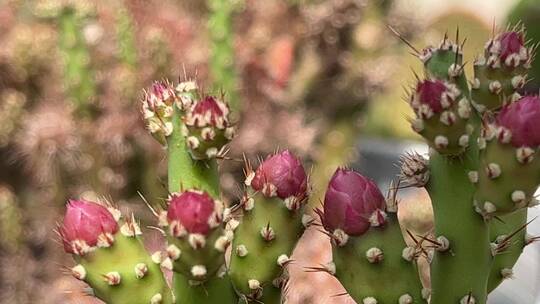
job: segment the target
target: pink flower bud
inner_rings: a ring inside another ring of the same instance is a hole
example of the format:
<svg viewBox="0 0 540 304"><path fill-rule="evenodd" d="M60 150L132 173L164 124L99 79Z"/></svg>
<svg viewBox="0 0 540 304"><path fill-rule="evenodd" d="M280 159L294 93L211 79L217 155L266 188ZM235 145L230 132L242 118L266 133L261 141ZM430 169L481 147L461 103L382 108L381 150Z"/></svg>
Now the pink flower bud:
<svg viewBox="0 0 540 304"><path fill-rule="evenodd" d="M442 95L447 89L446 85L442 81L438 80L427 80L418 83L416 90L418 97L418 101L422 104L427 104L431 109L434 113L438 113L442 112L443 108L441 101Z"/></svg>
<svg viewBox="0 0 540 304"><path fill-rule="evenodd" d="M173 86L167 82L161 81L155 81L146 93L145 91L144 102L146 102L146 106L149 110L156 111L156 108L165 105L171 106L174 99L175 94Z"/></svg>
<svg viewBox="0 0 540 304"><path fill-rule="evenodd" d="M216 208L216 204L210 195L203 191L191 190L180 193L176 193L171 196L169 200L169 207L167 213L168 224L174 227L175 223L180 225L185 229L187 233L193 233L207 235L213 227L214 222L216 224L221 221L221 213Z"/></svg>
<svg viewBox="0 0 540 304"><path fill-rule="evenodd" d="M524 47L524 39L523 34L513 31L509 31L511 32L506 32L499 35L496 40L500 45L500 51L499 56L501 60L505 61L507 57L513 54L520 54L521 47Z"/></svg>
<svg viewBox="0 0 540 304"><path fill-rule="evenodd" d="M509 130L511 135L511 144L516 147L526 146L535 148L540 144L540 98L537 96L525 96L515 102L504 106L497 117L497 124Z"/></svg>
<svg viewBox="0 0 540 304"><path fill-rule="evenodd" d="M375 183L371 180L359 174L352 170L342 169L337 169L329 183L324 201L324 213L322 216L322 221L324 226L327 230L332 232L337 229L342 229L347 235L358 236L364 234L372 225L377 226L382 224L386 221L385 216L386 203L384 197Z"/></svg>
<svg viewBox="0 0 540 304"><path fill-rule="evenodd" d="M250 184L255 190L260 191L267 196L272 196L276 195L282 199L285 199L293 196L303 198L306 196L307 184L307 177L301 162L297 157L287 150L271 156L264 160L256 171L253 179Z"/></svg>
<svg viewBox="0 0 540 304"><path fill-rule="evenodd" d="M99 204L82 200L70 200L67 205L66 213L62 224L59 229L63 242L65 252L82 255L88 251L90 247L98 245L99 239L112 242L112 237L118 230L118 225L114 217L107 208Z"/></svg>
<svg viewBox="0 0 540 304"><path fill-rule="evenodd" d="M194 126L198 127L211 126L221 129L228 127L228 119L229 109L225 103L212 96L208 96L195 103L193 107L186 118L186 124L189 126Z"/></svg>

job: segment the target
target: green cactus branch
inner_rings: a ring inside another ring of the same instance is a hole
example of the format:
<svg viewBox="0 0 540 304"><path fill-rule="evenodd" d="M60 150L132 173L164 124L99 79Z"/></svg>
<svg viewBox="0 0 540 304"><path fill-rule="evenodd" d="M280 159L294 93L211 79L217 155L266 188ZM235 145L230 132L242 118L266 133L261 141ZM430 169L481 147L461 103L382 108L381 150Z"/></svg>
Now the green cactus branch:
<svg viewBox="0 0 540 304"><path fill-rule="evenodd" d="M388 218L385 226L372 229L362 236L352 238L342 247L334 246L333 259L335 266L335 275L346 289L351 297L359 303L425 303L422 299L422 287L414 259L414 253L403 254L413 248L406 245L398 222L396 213L388 213ZM388 288L388 283L392 281L392 288ZM369 302L370 298L377 302ZM372 255L371 252L380 252Z"/></svg>
<svg viewBox="0 0 540 304"><path fill-rule="evenodd" d="M211 278L203 284L195 285L185 276L175 272L173 276L173 288L177 299L177 303L206 303L210 304L231 303L236 303L238 302L236 294L227 275L223 277L216 276Z"/></svg>
<svg viewBox="0 0 540 304"><path fill-rule="evenodd" d="M84 115L91 115L92 98L96 95L96 90L94 76L90 64L90 55L82 35L82 18L78 16L74 8L66 7L62 12L59 19L60 25L59 48L63 58L64 68L64 80L66 93L76 108L78 112Z"/></svg>
<svg viewBox="0 0 540 304"><path fill-rule="evenodd" d="M117 233L114 245L108 248L101 248L77 260L82 267L80 268L74 267L74 273L80 269L84 269L85 275L84 279L93 289L95 295L108 303L120 304L137 303L152 303L173 304L172 294L167 285L158 264L155 264L145 250L142 241L136 237L128 237L121 234L123 233ZM118 275L119 283L114 282L116 274ZM161 302L156 302L158 298Z"/></svg>
<svg viewBox="0 0 540 304"><path fill-rule="evenodd" d="M461 158L450 158L434 152L430 154L430 180L427 186L428 191L432 200L435 219L435 236L445 236L450 241L450 249L443 253L436 253L431 265L432 303L458 303L463 298L470 294L475 297L476 303L485 303L487 296L486 290L487 276L490 270L491 256L489 244L489 231L488 227L480 215L474 211L473 200L475 189L469 180L465 172L474 170L478 167L476 151L470 151Z"/></svg>
<svg viewBox="0 0 540 304"><path fill-rule="evenodd" d="M524 248L527 244L526 240L527 236L526 229L522 229L527 223L527 209L522 209L510 214L501 216L499 220L494 220L490 222L490 242L495 243L500 242L501 238L507 237L517 232L511 239L511 245L505 252L494 257L488 282L488 293L492 291L500 285L504 280L512 277L513 273L512 269L519 257L522 253Z"/></svg>
<svg viewBox="0 0 540 304"><path fill-rule="evenodd" d="M238 79L234 64L235 60L234 55L234 43L233 16L237 7L241 1L225 0L207 0L210 11L208 25L208 29L211 40L211 55L209 63L211 76L216 90L220 90L227 93L227 98L234 113L240 111L240 101L237 91Z"/></svg>
<svg viewBox="0 0 540 304"><path fill-rule="evenodd" d="M169 192L177 192L186 189L194 188L204 190L215 197L219 197L219 181L217 163L215 159L209 160L194 160L189 153L186 144L186 140L181 131L183 123L181 120L179 111L176 109L172 119L174 130L167 140L168 164L168 186Z"/></svg>

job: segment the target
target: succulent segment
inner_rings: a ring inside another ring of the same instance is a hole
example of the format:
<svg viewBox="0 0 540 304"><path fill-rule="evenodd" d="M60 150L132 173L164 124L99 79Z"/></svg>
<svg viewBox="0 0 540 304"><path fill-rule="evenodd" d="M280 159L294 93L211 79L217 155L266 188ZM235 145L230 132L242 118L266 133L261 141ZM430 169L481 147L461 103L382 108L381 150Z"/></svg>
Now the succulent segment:
<svg viewBox="0 0 540 304"><path fill-rule="evenodd" d="M279 288L285 285L288 278L286 268L291 262L290 257L296 243L304 228L302 222L304 205L307 198L307 176L301 163L293 154L286 150L280 153L270 156L254 172L248 164L246 171L246 178L245 183L248 188L238 208L242 214L239 222L233 218L229 220L228 226L235 231L230 268L230 275L235 287L241 298L244 302L259 301L269 303L280 302L273 296ZM272 301L267 299L273 297Z"/></svg>
<svg viewBox="0 0 540 304"><path fill-rule="evenodd" d="M179 193L170 194L166 220L163 224L167 226L168 242L162 264L185 276L195 284L199 284L214 276L224 264L224 253L232 238L224 232L221 225L223 213L223 202L214 199L206 192L192 189Z"/></svg>
<svg viewBox="0 0 540 304"><path fill-rule="evenodd" d="M498 110L502 105L519 98L519 94L515 91L522 88L526 84L527 70L530 68L533 56L532 49L526 46L524 29L502 32L486 43L483 56L479 56L474 63L475 78L472 82L472 97L475 105L479 112Z"/></svg>
<svg viewBox="0 0 540 304"><path fill-rule="evenodd" d="M471 115L471 108L470 103L466 97L457 86L456 84L441 80L435 79L427 79L418 83L414 92L411 97L410 103L417 117L412 123L413 129L425 138L432 147L443 154L450 154L454 155L462 153L466 149L469 144L469 138L472 130L468 125L468 121Z"/></svg>
<svg viewBox="0 0 540 304"><path fill-rule="evenodd" d="M176 98L174 89L170 83L166 81L155 81L150 89L143 92L144 96L142 100L142 113L148 130L157 141L163 145L166 145L166 138L171 135L173 130L172 117L175 108L173 108Z"/></svg>
<svg viewBox="0 0 540 304"><path fill-rule="evenodd" d="M229 117L229 109L226 103L213 96L206 96L192 105L186 113L184 120L187 130L186 134L187 138L186 141L189 148L194 159L208 159L216 157L224 145L230 141L234 135L234 128L230 126Z"/></svg>
<svg viewBox="0 0 540 304"><path fill-rule="evenodd" d="M65 251L72 254L78 264L70 269L74 277L87 283L92 287L94 295L110 304L137 303L143 304L173 303L173 297L160 268L147 253L140 238L141 231L134 218L121 220L120 211L111 207L107 207L91 202L79 200L71 200L68 204L64 220L59 229Z"/></svg>
<svg viewBox="0 0 540 304"><path fill-rule="evenodd" d="M501 221L496 220L490 221L490 237L492 252L494 256L488 283L488 292L493 291L502 281L513 278L513 267L527 243L527 235L526 231L527 219L527 209L523 208L513 213L501 216Z"/></svg>
<svg viewBox="0 0 540 304"><path fill-rule="evenodd" d="M537 152L540 141L540 134L537 127L540 116L540 99L536 96L525 96L515 102L503 107L493 123L488 124L484 129L482 141L482 164L478 171L478 191L474 201L477 209L484 217L490 217L515 211L520 208L524 208L535 205L534 193L540 182L540 163Z"/></svg>
<svg viewBox="0 0 540 304"><path fill-rule="evenodd" d="M359 303L425 303L421 296L422 287L420 283L415 262L420 253L419 249L407 246L403 238L396 214L395 205L391 205L393 210L387 210L385 198L373 181L351 170L338 169L334 174L329 184L324 201L324 212L319 211L322 223L328 234L331 238L333 250L333 261L324 270L338 278L352 298ZM393 281L392 288L388 288L389 281Z"/></svg>

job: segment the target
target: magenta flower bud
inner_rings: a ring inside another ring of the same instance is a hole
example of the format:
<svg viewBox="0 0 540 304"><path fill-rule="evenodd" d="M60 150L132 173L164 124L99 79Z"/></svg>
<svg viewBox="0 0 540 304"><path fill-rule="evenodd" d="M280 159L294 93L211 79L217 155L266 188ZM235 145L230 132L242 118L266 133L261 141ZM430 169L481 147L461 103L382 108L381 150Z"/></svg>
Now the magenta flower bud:
<svg viewBox="0 0 540 304"><path fill-rule="evenodd" d="M356 236L362 235L372 226L378 226L383 225L386 221L386 213L385 215L386 203L384 197L375 183L371 180L359 174L352 170L342 169L337 169L330 181L325 195L322 219L322 223L326 230L333 232L337 229L343 230L347 235Z"/></svg>
<svg viewBox="0 0 540 304"><path fill-rule="evenodd" d="M306 196L307 186L307 177L303 166L299 159L287 150L270 156L260 164L251 182L253 189L260 191L266 196L270 197L276 195L282 199L286 199L290 197L296 197L302 199Z"/></svg>
<svg viewBox="0 0 540 304"><path fill-rule="evenodd" d="M145 90L144 97L141 102L142 104L142 113L148 130L154 138L164 145L166 144L166 139L173 131L172 116L174 112L174 108L173 106L176 99L175 93L172 85L168 82L163 82L155 81L149 90Z"/></svg>
<svg viewBox="0 0 540 304"><path fill-rule="evenodd" d="M524 39L523 34L513 31L509 31L511 32L506 32L499 35L496 40L500 45L499 57L504 61L512 54L518 54L519 56L521 50L524 46Z"/></svg>
<svg viewBox="0 0 540 304"><path fill-rule="evenodd" d="M59 231L63 241L65 251L72 254L83 255L91 250L91 248L96 246L109 247L114 241L114 235L118 230L118 224L111 212L105 207L96 203L80 200L69 200L65 216Z"/></svg>
<svg viewBox="0 0 540 304"><path fill-rule="evenodd" d="M439 113L443 111L443 107L441 103L442 95L447 89L446 85L442 81L438 80L426 80L422 82L419 82L417 86L416 91L418 97L418 101L422 104L428 105L434 113Z"/></svg>
<svg viewBox="0 0 540 304"><path fill-rule="evenodd" d="M207 193L203 191L193 190L189 190L184 192L172 194L169 200L169 207L167 213L167 219L173 235L178 237L186 233L207 235L210 231L221 223L221 203L215 200Z"/></svg>
<svg viewBox="0 0 540 304"><path fill-rule="evenodd" d="M525 96L515 102L504 106L497 117L497 121L498 125L507 129L511 135L511 144L516 147L520 147L525 146L534 148L540 145L540 98L537 96Z"/></svg>
<svg viewBox="0 0 540 304"><path fill-rule="evenodd" d="M225 129L228 125L228 120L229 110L227 105L223 102L212 96L208 96L195 103L192 109L188 114L186 118L186 124L189 126L203 127L207 126L211 126L215 127L219 129Z"/></svg>
<svg viewBox="0 0 540 304"><path fill-rule="evenodd" d="M170 83L162 81L155 81L152 85L149 90L145 92L144 101L146 103L146 107L150 110L155 111L159 107L166 105L171 106L174 101L175 93L174 89Z"/></svg>

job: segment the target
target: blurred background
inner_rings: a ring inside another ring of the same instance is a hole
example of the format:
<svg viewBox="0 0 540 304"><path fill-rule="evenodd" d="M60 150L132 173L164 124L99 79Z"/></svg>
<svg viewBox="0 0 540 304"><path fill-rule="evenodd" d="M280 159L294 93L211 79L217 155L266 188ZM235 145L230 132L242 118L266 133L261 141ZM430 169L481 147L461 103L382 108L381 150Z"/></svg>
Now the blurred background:
<svg viewBox="0 0 540 304"><path fill-rule="evenodd" d="M230 160L221 162L223 196L231 203L239 197L238 183L242 178L240 157L244 153L254 160L279 148L290 148L305 159L312 173L313 193L310 204L317 207L330 176L338 165L350 165L373 177L384 189L397 172L396 165L400 153L414 149L425 153L426 148L411 130L405 118L412 114L403 99L403 85L411 84L414 78L411 69L421 71L419 61L386 29L389 24L419 48L438 43L446 31L453 33L459 25L461 35L468 38L465 48L465 60L470 62L489 37L494 23L503 29L507 22L523 21L532 40L540 42L540 0L465 0L461 1L415 0L275 0L133 0L127 1L0 0L0 303L100 303L85 295L85 286L65 274L65 265L72 265L71 257L63 253L54 230L68 198L81 197L89 199L106 198L118 203L125 212L133 212L148 225L153 221L138 192L154 204L165 198L166 167L164 150L145 130L139 114L141 90L154 80L168 78L175 81L187 75L196 75L207 91L217 93L223 90L234 111L240 132L231 145ZM326 274L306 273L302 268L328 262L330 258L329 246L317 230L308 230L295 251L291 293L287 296L288 303L355 303L344 295L340 284ZM490 298L490 303L535 303L540 285L539 246L535 244L527 247L516 268L516 279L504 283ZM426 192L410 191L401 193L402 205L400 217L404 226L420 234L428 233L432 230L431 211ZM536 61L527 90L536 93L540 85L540 60ZM149 230L148 247L160 247L160 238ZM539 234L540 228L533 223L528 232Z"/></svg>

